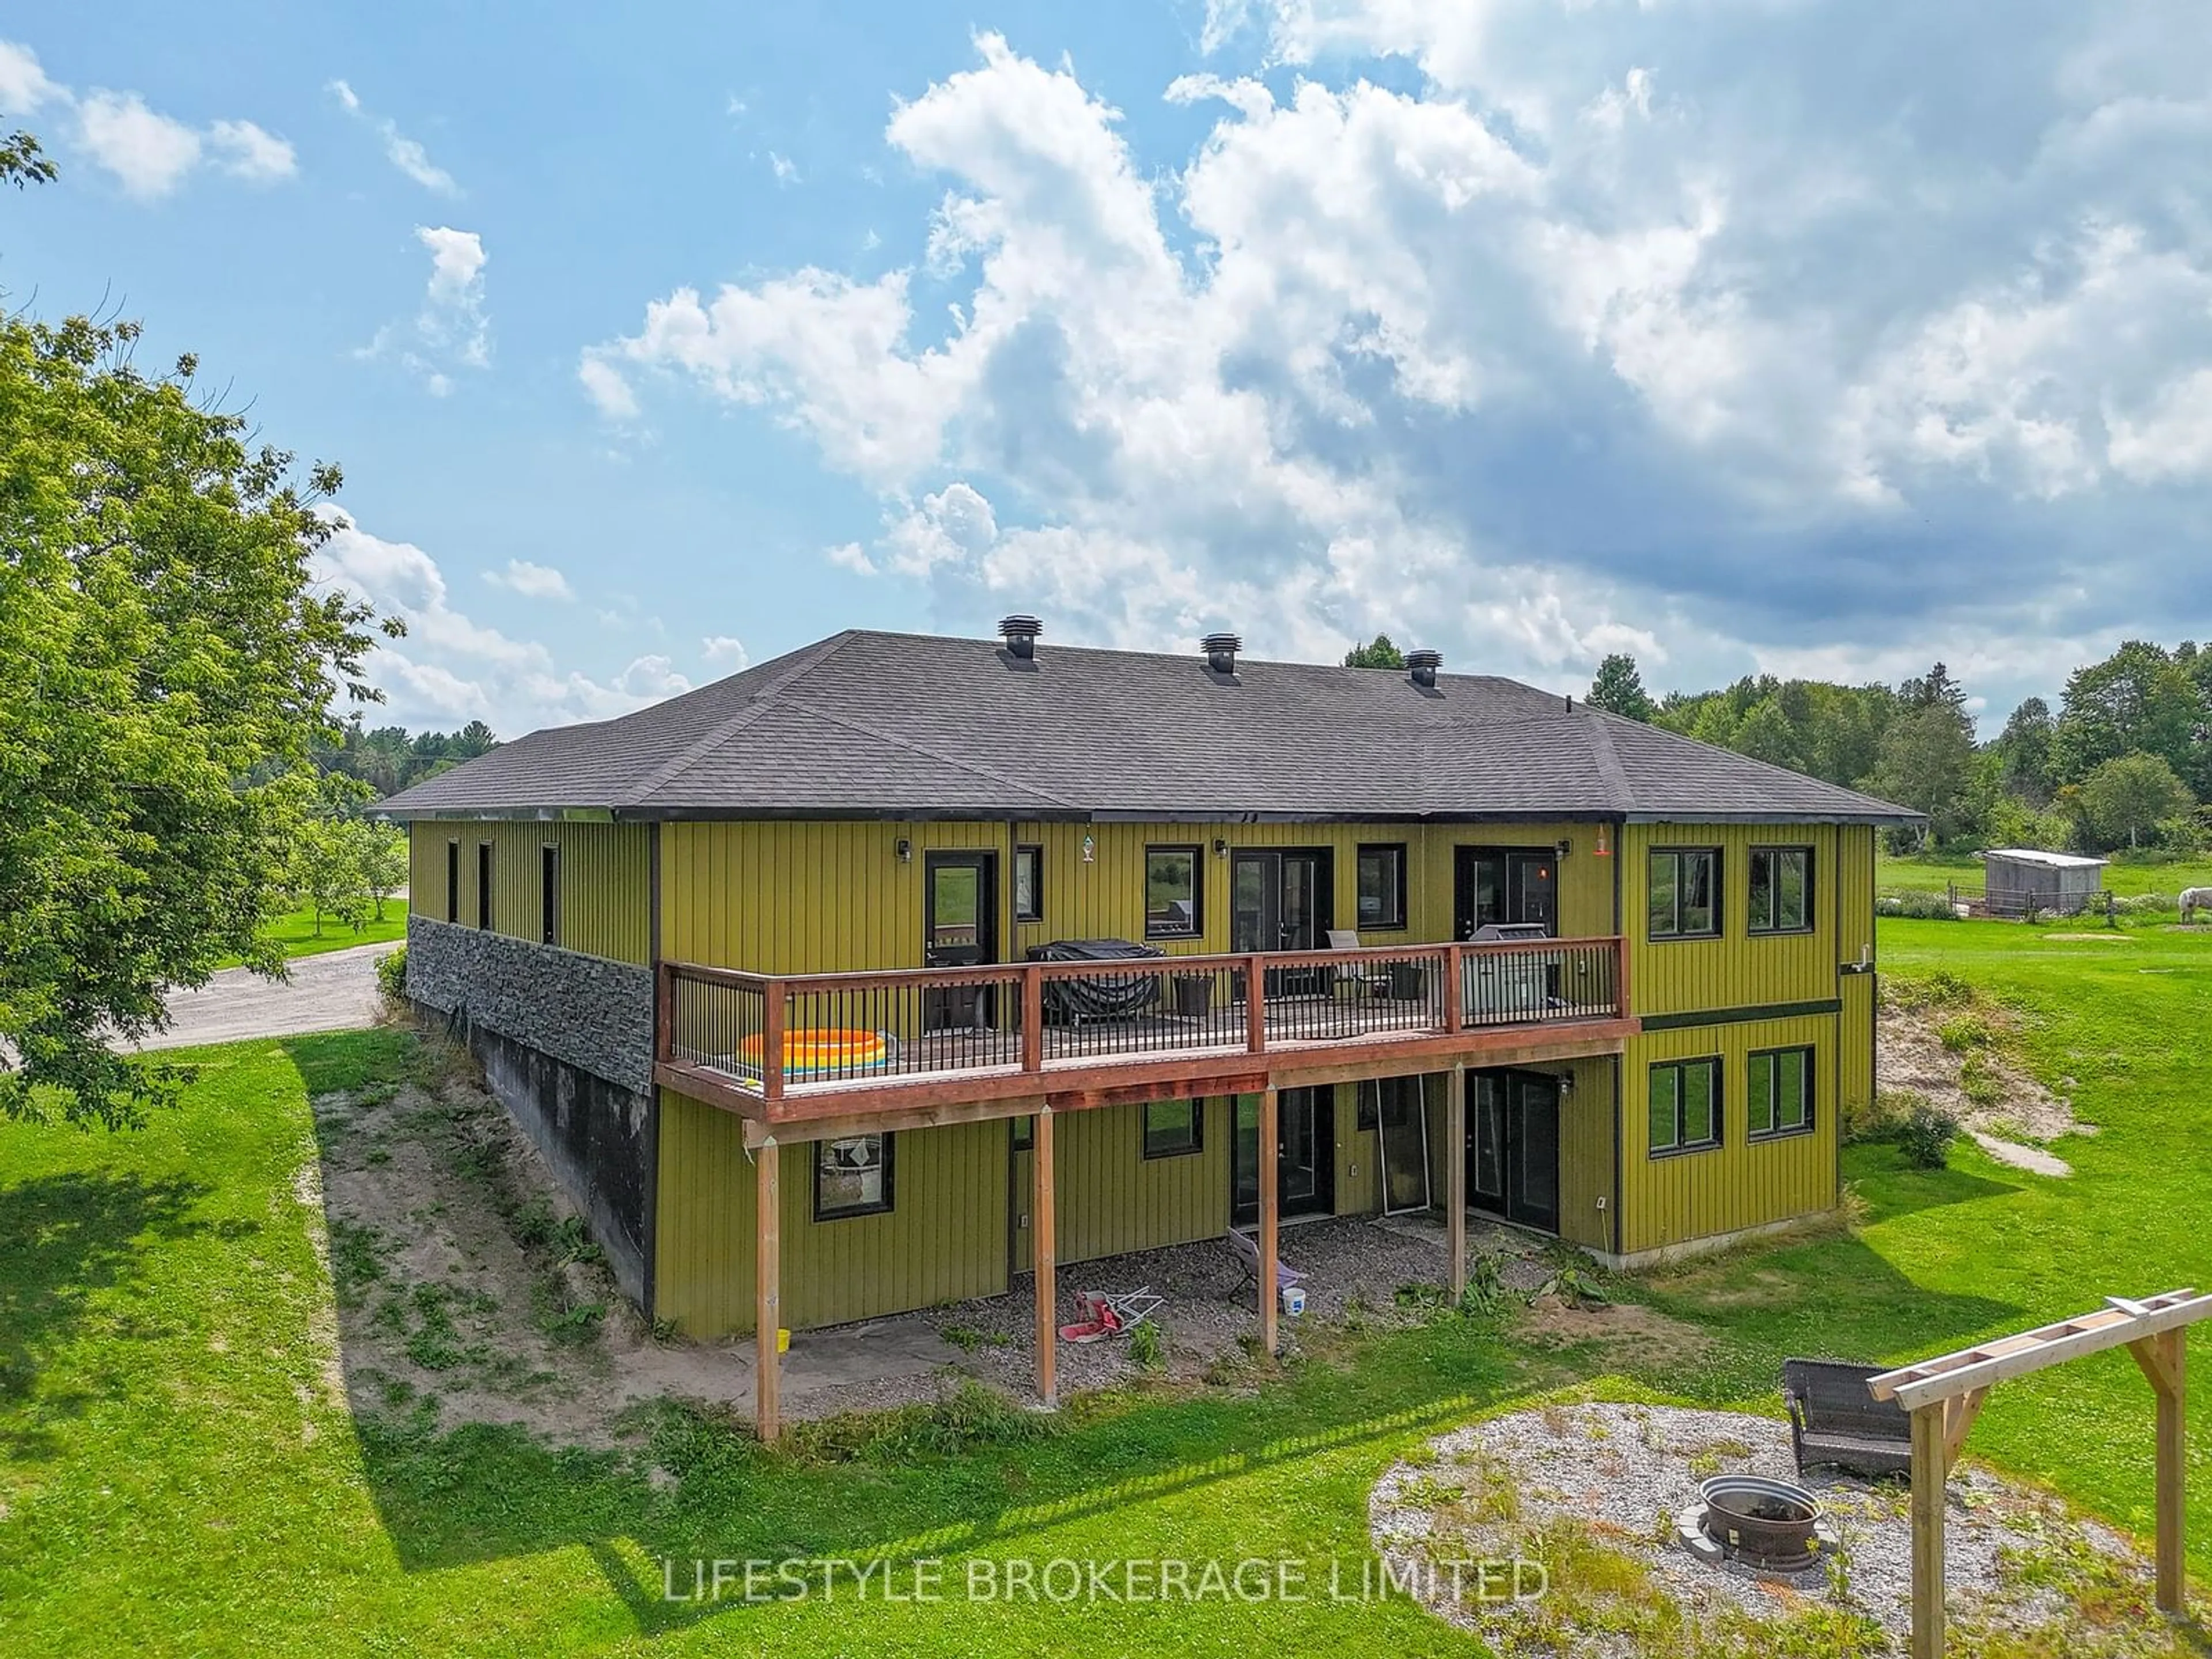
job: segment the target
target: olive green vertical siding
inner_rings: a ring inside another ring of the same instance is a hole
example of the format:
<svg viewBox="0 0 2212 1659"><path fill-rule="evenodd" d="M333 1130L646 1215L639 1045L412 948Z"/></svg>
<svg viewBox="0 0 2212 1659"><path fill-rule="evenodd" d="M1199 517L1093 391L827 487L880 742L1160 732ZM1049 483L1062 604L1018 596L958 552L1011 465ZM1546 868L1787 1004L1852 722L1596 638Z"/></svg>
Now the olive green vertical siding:
<svg viewBox="0 0 2212 1659"><path fill-rule="evenodd" d="M410 908L429 918L447 921L447 859L449 842L459 848L458 922L473 927L477 918L478 846L488 843L493 848L492 927L500 933L535 941L544 939L542 851L547 845L560 848L559 945L580 952L641 964L650 960L649 830L644 825L550 821L447 822L423 820L410 825Z"/></svg>
<svg viewBox="0 0 2212 1659"><path fill-rule="evenodd" d="M1612 1249L1615 1124L1614 1080L1617 1062L1611 1057L1593 1057L1552 1068L1567 1079L1570 1086L1561 1103L1559 1119L1559 1233L1567 1240L1598 1249Z"/></svg>
<svg viewBox="0 0 2212 1659"><path fill-rule="evenodd" d="M1875 975L1870 972L1839 974L1838 1090L1841 1109L1847 1115L1869 1106L1875 1091ZM1842 878L1839 883L1839 962L1850 964L1874 963L1875 830L1865 826L1846 826L1842 830Z"/></svg>
<svg viewBox="0 0 2212 1659"><path fill-rule="evenodd" d="M1142 1156L1143 1106L1129 1105L1055 1114L1057 1257L1066 1263L1220 1236L1228 1226L1231 1125L1230 1103L1225 1099L1206 1100L1201 1147L1197 1152L1148 1160Z"/></svg>
<svg viewBox="0 0 2212 1659"><path fill-rule="evenodd" d="M1201 848L1201 932L1193 938L1157 941L1173 954L1225 952L1231 948L1230 858L1213 849L1324 848L1332 853L1333 926L1356 926L1356 853L1363 843L1404 843L1407 853L1407 927L1360 932L1363 945L1391 945L1450 937L1455 846L1571 847L1559 869L1559 931L1578 937L1613 932L1612 859L1595 855L1595 825L1428 827L1413 824L1210 824L805 822L670 823L663 830L663 951L669 957L778 974L913 967L923 960L924 865L929 851L981 850L997 852L1000 957L1020 961L1029 946L1063 938L1145 938L1144 860L1148 846L1193 845ZM1012 848L1031 844L1043 848L1042 917L1031 923L1012 919ZM906 840L911 858L901 862L895 849Z"/></svg>
<svg viewBox="0 0 2212 1659"><path fill-rule="evenodd" d="M1374 1082L1346 1083L1334 1087L1333 1113L1335 1164L1334 1190L1335 1214L1346 1215L1374 1212L1381 1208L1378 1137L1376 1128L1359 1129L1361 1103L1365 1101L1371 1120L1380 1122Z"/></svg>
<svg viewBox="0 0 2212 1659"><path fill-rule="evenodd" d="M1827 825L1680 824L1628 824L1621 836L1624 921L1630 945L1632 1011L1640 1017L1706 1010L1777 1006L1831 999L1836 994L1838 830ZM1652 940L1649 933L1649 858L1655 848L1718 848L1721 854L1722 929L1717 938ZM1762 936L1747 934L1750 850L1769 845L1814 848L1812 927L1806 932Z"/></svg>
<svg viewBox="0 0 2212 1659"><path fill-rule="evenodd" d="M1650 1031L1631 1041L1624 1063L1622 1159L1623 1252L1632 1255L1830 1211L1837 1203L1836 1123L1838 1020L1831 1013ZM1711 1149L1650 1156L1649 1128L1649 1068L1653 1063L1710 1056L1720 1059L1722 1144ZM1809 1045L1814 1050L1814 1124L1811 1132L1762 1141L1747 1138L1746 1112L1747 1056L1755 1050Z"/></svg>
<svg viewBox="0 0 2212 1659"><path fill-rule="evenodd" d="M1003 1121L898 1133L893 1153L893 1209L888 1213L823 1221L814 1219L813 1146L801 1143L783 1149L781 1176L781 1306L787 1328L809 1328L1004 1291L1006 1286L1008 1136ZM752 1328L756 1171L736 1117L663 1090L655 1272L655 1310L692 1336L710 1337Z"/></svg>

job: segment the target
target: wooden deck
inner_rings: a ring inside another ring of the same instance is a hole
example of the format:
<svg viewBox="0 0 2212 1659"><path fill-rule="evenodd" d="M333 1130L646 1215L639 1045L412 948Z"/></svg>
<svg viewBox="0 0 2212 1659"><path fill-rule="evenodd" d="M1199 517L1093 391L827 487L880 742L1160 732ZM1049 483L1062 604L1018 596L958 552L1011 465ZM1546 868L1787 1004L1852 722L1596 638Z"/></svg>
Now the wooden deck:
<svg viewBox="0 0 2212 1659"><path fill-rule="evenodd" d="M927 1122L1021 1112L1048 1098L1059 1107L1229 1091L1616 1051L1638 1026L1626 1012L1621 941L1607 939L1394 947L1369 951L1151 958L1112 964L1054 963L791 977L663 963L657 1078L665 1085L766 1122L795 1123L888 1112L920 1113Z"/></svg>

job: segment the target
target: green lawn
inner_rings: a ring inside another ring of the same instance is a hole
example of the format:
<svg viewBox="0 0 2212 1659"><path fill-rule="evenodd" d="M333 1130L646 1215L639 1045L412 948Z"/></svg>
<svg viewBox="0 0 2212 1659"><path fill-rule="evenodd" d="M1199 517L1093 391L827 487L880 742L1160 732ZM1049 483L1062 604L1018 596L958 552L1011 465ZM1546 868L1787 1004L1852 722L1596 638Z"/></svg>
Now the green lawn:
<svg viewBox="0 0 2212 1659"><path fill-rule="evenodd" d="M2103 1296L2212 1280L2205 1201L2208 1056L2188 1049L2212 1015L2212 940L2139 929L2120 944L2070 943L2005 924L1884 923L1884 967L1950 966L2038 1017L2030 1054L2051 1075L2076 1078L2078 1105L2105 1133L2061 1145L2078 1176L2054 1182L1998 1168L1967 1148L1933 1175L1905 1170L1888 1148L1852 1149L1846 1165L1870 1207L1861 1234L1736 1255L1629 1288L1711 1335L1693 1358L1637 1351L1543 1352L1466 1320L1343 1343L1336 1363L1308 1362L1260 1389L1079 1403L1042 1439L986 1431L965 1450L937 1450L909 1432L804 1460L759 1451L739 1432L667 1414L637 1460L542 1447L510 1431L476 1428L447 1437L331 1398L324 1379L332 1301L301 1182L316 1162L307 1091L396 1078L414 1062L407 1040L383 1031L209 1050L185 1106L140 1134L112 1138L0 1125L0 1650L72 1653L1470 1653L1480 1650L1407 1604L1308 1601L1188 1607L976 1602L695 1607L661 1600L661 1557L941 1556L957 1588L965 1559L1287 1558L1362 1562L1368 1488L1390 1461L1440 1427L1565 1386L1772 1409L1776 1361L1790 1352L1905 1358L2093 1306ZM2148 1528L2150 1395L2124 1356L2106 1356L1995 1391L1971 1450L2051 1484L2134 1530ZM2212 1406L2200 1388L2192 1406L2191 1569L2212 1578Z"/></svg>
<svg viewBox="0 0 2212 1659"><path fill-rule="evenodd" d="M1911 890L1943 892L1950 883L1978 890L1984 883L1984 865L1971 854L1921 855L1904 858L1877 856L1876 891L1885 893ZM2189 886L2212 885L2212 858L2170 862L2133 861L2124 854L2114 855L2104 872L2104 888L2124 897L2154 892L2171 896Z"/></svg>
<svg viewBox="0 0 2212 1659"><path fill-rule="evenodd" d="M318 933L313 911L302 908L278 917L272 930L287 958L297 958L362 945L404 943L409 902L402 897L386 900L382 921L370 921L359 932L337 919L325 916ZM235 966L236 958L217 965Z"/></svg>

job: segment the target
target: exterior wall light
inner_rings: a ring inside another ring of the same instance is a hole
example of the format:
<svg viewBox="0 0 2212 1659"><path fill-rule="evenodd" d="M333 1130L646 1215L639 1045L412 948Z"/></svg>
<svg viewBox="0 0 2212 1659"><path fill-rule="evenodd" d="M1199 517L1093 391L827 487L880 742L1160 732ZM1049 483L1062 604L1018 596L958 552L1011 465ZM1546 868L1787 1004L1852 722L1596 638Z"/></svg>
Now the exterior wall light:
<svg viewBox="0 0 2212 1659"><path fill-rule="evenodd" d="M1226 858L1229 854L1229 844L1224 838L1218 837L1213 840L1212 848L1216 858Z"/></svg>
<svg viewBox="0 0 2212 1659"><path fill-rule="evenodd" d="M914 848L911 840L906 837L899 837L895 843L895 854L901 863L911 863Z"/></svg>
<svg viewBox="0 0 2212 1659"><path fill-rule="evenodd" d="M1564 861L1569 858L1572 850L1572 843L1571 840L1563 838L1556 843L1555 851L1556 859L1560 861Z"/></svg>

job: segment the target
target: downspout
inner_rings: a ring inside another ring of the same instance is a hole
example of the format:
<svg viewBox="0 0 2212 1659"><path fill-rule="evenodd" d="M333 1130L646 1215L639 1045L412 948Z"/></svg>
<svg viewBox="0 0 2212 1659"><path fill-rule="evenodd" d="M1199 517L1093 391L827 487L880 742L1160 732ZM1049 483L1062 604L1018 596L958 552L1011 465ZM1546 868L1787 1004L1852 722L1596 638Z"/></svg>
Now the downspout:
<svg viewBox="0 0 2212 1659"><path fill-rule="evenodd" d="M661 1116L657 1082L648 1081L647 1097L642 1217L643 1311L648 1327L655 1321L657 1294L658 1187L659 1131ZM662 896L661 823L655 821L647 824L648 881L648 963L654 987L652 1010L656 1048L660 1022L662 933Z"/></svg>
<svg viewBox="0 0 2212 1659"><path fill-rule="evenodd" d="M1613 1190L1611 1201L1613 1254L1617 1261L1622 1256L1625 1233L1622 1210L1624 1187L1623 1161L1625 1129L1624 1110L1626 1053L1614 1057L1613 1097ZM1622 899L1622 864L1626 856L1624 842L1625 821L1616 821L1613 827L1613 852L1612 873L1613 932L1623 939L1622 951L1626 951ZM1622 1015L1632 1014L1632 1010L1623 1007Z"/></svg>

